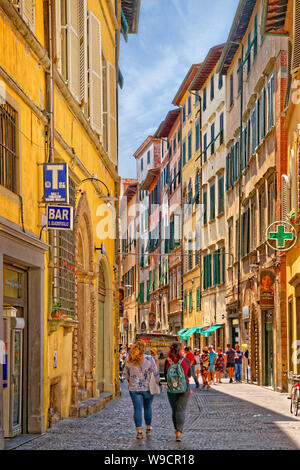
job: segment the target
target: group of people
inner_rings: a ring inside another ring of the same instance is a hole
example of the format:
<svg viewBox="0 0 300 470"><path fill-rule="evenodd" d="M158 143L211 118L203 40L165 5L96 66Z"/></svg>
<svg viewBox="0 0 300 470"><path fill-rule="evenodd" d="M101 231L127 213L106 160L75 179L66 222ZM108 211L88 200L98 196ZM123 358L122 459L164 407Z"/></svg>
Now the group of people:
<svg viewBox="0 0 300 470"><path fill-rule="evenodd" d="M242 382L242 368L244 363L245 372L245 376L248 380L249 355L247 345L243 345L244 351L241 350L239 344L235 344L235 349L232 348L231 344L227 344L227 348L226 352L223 352L221 347L217 347L217 351L215 351L212 345L204 347L201 354L199 349L195 349L193 354L188 346L184 349L185 355L189 360L191 364L191 371L197 388L199 388L199 376L201 375L203 384L202 389L209 389L211 384L222 383L222 378L226 368L229 378L229 383L233 383L233 376L238 384Z"/></svg>
<svg viewBox="0 0 300 470"><path fill-rule="evenodd" d="M241 382L241 373L243 358L248 358L247 351L241 351L237 343L234 350L229 343L225 353L218 347L216 353L212 346L203 349L202 353L197 349L192 353L189 347L183 348L181 342L175 342L171 346L164 364L164 374L167 384L167 395L171 409L176 441L182 441L182 435L185 419L185 413L189 397L192 393L190 382L190 377L194 377L196 388L199 388L199 377L200 371L203 382L203 388L210 388L210 383L214 383L215 375L217 383L222 383L221 379L226 367L230 381L232 384L234 372L236 382ZM160 376L158 369L157 351L147 349L144 341L136 341L126 354L123 376L128 382L129 393L133 404L134 412L134 420L137 432L136 439L143 439L142 421L143 409L147 435L152 434L152 405L154 394L149 383L154 380L157 387L161 387Z"/></svg>

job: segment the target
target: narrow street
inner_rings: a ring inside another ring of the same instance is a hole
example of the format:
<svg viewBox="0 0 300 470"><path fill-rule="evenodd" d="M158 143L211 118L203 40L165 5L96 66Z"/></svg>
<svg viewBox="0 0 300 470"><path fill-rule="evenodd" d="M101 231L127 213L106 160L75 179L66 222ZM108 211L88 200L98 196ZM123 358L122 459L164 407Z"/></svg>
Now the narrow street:
<svg viewBox="0 0 300 470"><path fill-rule="evenodd" d="M285 394L279 394L268 389L246 384L229 384L227 379L223 379L224 383L213 386L209 391L195 390L195 385L191 385L194 392L189 402L184 434L182 443L176 443L174 439L170 408L167 399L166 391L158 397L154 397L153 410L153 434L148 438L138 441L135 437L135 429L132 416L133 412L131 401L127 389L127 383L122 383L122 397L109 402L104 410L87 418L73 419L66 419L51 428L43 435L17 448L21 450L178 450L207 450L211 449L226 450L273 450L300 450L300 417L295 417L289 413L290 402Z"/></svg>

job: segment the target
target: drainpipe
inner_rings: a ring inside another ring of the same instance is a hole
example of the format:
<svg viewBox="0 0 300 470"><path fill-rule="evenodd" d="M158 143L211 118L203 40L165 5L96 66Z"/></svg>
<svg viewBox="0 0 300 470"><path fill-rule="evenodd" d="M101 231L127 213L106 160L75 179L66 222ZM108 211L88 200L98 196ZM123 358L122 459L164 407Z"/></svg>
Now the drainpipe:
<svg viewBox="0 0 300 470"><path fill-rule="evenodd" d="M238 223L238 303L237 307L239 313L241 308L241 208L242 186L242 160L241 156L242 142L242 137L243 119L242 121L243 113L243 69L244 51L244 47L242 44L242 52L241 65L240 70L241 78L239 77L241 85L240 94L240 133L239 156L239 205L238 218L239 216ZM242 331L241 324L240 325L240 332Z"/></svg>
<svg viewBox="0 0 300 470"><path fill-rule="evenodd" d="M54 9L53 0L48 0L49 24L49 42L50 64L50 74L48 87L49 107L50 133L49 131L49 153L48 162L54 162L54 53L55 55L54 46Z"/></svg>

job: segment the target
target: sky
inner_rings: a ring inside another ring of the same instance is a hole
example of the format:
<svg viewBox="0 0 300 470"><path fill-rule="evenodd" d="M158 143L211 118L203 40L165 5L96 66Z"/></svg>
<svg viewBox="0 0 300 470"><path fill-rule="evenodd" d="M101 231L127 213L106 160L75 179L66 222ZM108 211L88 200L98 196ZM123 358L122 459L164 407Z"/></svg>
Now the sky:
<svg viewBox="0 0 300 470"><path fill-rule="evenodd" d="M124 86L122 91L119 87L119 173L122 178L136 178L136 162L133 154L143 142L148 135L153 135L161 122L169 111L174 108L172 102L175 95L191 65L203 61L211 46L226 42L238 4L238 0L141 0L141 6L138 35L128 35L128 43L121 36L120 60L119 64L124 80Z"/></svg>

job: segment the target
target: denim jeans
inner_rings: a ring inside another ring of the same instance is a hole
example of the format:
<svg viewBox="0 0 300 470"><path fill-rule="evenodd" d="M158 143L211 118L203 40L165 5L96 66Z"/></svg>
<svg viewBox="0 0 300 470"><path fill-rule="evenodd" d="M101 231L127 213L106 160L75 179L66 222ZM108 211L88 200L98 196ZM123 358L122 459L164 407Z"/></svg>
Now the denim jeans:
<svg viewBox="0 0 300 470"><path fill-rule="evenodd" d="M243 364L235 364L235 380L237 381L241 381L242 365Z"/></svg>
<svg viewBox="0 0 300 470"><path fill-rule="evenodd" d="M129 391L131 399L133 404L134 410L134 419L136 427L138 428L142 427L142 411L144 407L144 417L146 426L151 426L152 418L152 407L153 395L151 395L150 391Z"/></svg>
<svg viewBox="0 0 300 470"><path fill-rule="evenodd" d="M197 387L199 387L199 382L196 376L195 371L195 365L194 363L191 367L191 373Z"/></svg>
<svg viewBox="0 0 300 470"><path fill-rule="evenodd" d="M184 393L167 393L168 399L172 409L172 418L175 430L182 432L185 420L185 412L190 393L190 390L188 386L188 390Z"/></svg>

